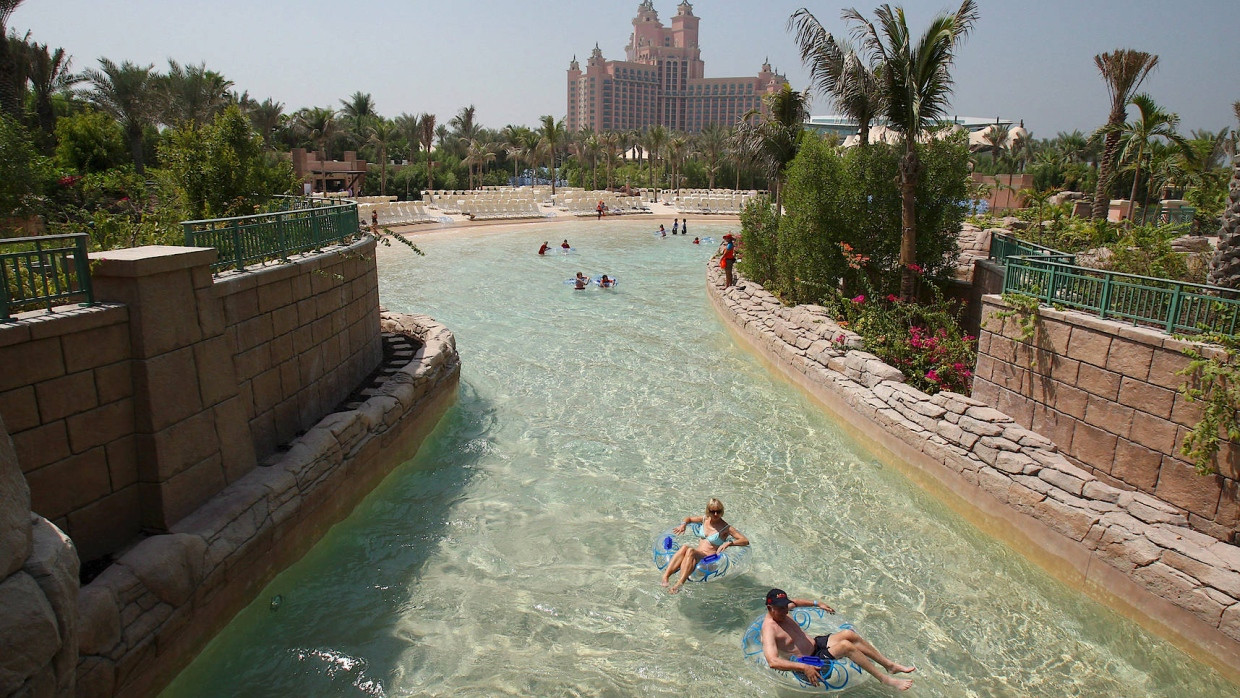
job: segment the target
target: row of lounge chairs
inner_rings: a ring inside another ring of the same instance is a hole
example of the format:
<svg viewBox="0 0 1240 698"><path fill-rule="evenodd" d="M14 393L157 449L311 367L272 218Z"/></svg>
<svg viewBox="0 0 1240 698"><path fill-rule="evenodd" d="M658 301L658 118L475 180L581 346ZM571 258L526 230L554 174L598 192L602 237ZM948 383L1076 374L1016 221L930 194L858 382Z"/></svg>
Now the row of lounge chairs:
<svg viewBox="0 0 1240 698"><path fill-rule="evenodd" d="M358 209L359 219L365 227L370 225L372 212L377 214L378 224L382 226L395 226L425 223L450 222L443 217L437 216L427 212L424 205L419 202L386 202L371 204L359 204Z"/></svg>

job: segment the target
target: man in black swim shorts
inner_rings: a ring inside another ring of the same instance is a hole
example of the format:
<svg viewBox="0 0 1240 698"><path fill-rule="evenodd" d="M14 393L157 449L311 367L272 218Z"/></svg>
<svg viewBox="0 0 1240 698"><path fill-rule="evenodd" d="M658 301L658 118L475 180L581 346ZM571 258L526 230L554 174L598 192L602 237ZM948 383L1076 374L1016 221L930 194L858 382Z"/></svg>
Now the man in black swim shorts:
<svg viewBox="0 0 1240 698"><path fill-rule="evenodd" d="M767 613L762 625L761 638L765 658L772 669L802 672L810 685L817 685L821 678L818 668L808 664L793 661L788 657L812 655L829 661L848 658L883 683L899 690L906 690L913 684L911 679L893 677L888 674L911 673L916 667L900 665L889 659L850 628L811 639L790 615L790 609L800 606L812 606L834 614L834 609L815 600L791 599L782 589L771 589L766 596ZM889 673L885 674L877 670L876 663Z"/></svg>

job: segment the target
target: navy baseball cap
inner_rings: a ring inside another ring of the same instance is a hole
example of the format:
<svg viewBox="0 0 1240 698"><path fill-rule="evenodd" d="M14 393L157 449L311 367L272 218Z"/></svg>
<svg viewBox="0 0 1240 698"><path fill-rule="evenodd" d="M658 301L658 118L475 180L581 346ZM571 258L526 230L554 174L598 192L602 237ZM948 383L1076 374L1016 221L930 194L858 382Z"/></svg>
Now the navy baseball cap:
<svg viewBox="0 0 1240 698"><path fill-rule="evenodd" d="M773 588L766 594L766 604L771 606L784 607L791 605L791 601L782 589Z"/></svg>

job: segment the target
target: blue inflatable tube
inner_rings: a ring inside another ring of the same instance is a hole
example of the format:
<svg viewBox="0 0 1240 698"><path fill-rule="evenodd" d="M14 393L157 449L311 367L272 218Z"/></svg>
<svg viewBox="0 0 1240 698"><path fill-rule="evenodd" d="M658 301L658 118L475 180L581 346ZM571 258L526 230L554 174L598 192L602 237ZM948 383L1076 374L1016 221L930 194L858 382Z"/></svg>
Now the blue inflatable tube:
<svg viewBox="0 0 1240 698"><path fill-rule="evenodd" d="M721 553L710 555L701 559L687 581L702 582L715 581L724 577L740 573L746 569L751 545L729 547ZM661 571L667 567L678 549L686 544L695 544L701 537L701 523L692 523L687 526L685 533L677 535L669 529L657 534L652 541L652 555L655 566Z"/></svg>
<svg viewBox="0 0 1240 698"><path fill-rule="evenodd" d="M791 657L792 661L797 661L819 667L820 681L817 686L812 686L801 672L771 669L766 660L761 641L761 629L766 616L765 612L748 626L742 637L742 651L747 662L759 669L782 686L812 693L836 693L853 688L864 683L870 676L850 659L825 660L817 657ZM799 607L791 609L790 616L805 632L811 639L854 627L846 622L835 622L823 609L815 607Z"/></svg>
<svg viewBox="0 0 1240 698"><path fill-rule="evenodd" d="M618 279L614 277L609 277L609 282L607 286L603 286L602 281L602 277L600 276L592 279L593 283L603 288L609 288L618 285Z"/></svg>

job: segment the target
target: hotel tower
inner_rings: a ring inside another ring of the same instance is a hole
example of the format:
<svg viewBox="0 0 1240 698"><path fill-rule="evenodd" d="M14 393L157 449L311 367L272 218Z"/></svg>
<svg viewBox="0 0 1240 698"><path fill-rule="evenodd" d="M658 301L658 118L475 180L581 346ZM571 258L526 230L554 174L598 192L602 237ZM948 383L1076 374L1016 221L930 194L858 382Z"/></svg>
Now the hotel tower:
<svg viewBox="0 0 1240 698"><path fill-rule="evenodd" d="M762 108L761 96L779 91L788 80L772 71L769 64L764 64L757 76L740 78L706 78L698 44L698 19L689 1L681 2L669 29L662 24L651 0L643 0L633 21L634 29L627 47L625 61L607 61L596 44L583 72L575 56L570 64L567 77L567 127L570 132L586 127L598 132L640 129L659 124L676 131L695 132L710 124L733 125L749 110Z"/></svg>

